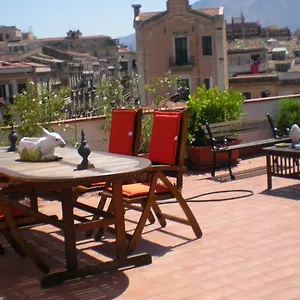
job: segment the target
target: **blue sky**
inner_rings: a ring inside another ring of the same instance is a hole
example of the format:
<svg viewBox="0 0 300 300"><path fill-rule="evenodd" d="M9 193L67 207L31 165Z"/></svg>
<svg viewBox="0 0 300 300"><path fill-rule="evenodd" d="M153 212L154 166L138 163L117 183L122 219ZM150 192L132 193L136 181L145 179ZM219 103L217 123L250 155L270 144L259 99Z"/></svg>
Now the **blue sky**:
<svg viewBox="0 0 300 300"><path fill-rule="evenodd" d="M158 11L166 9L166 0L77 0L17 0L13 1L9 0L1 0L1 10L0 25L5 25L7 26L14 25L23 31L27 31L30 26L35 34L38 38L47 37L53 37L64 36L69 29L79 29L85 35L93 35L102 34L116 37L130 34L134 32L132 25L133 19L133 11L131 4L137 3L142 4L142 11Z"/></svg>

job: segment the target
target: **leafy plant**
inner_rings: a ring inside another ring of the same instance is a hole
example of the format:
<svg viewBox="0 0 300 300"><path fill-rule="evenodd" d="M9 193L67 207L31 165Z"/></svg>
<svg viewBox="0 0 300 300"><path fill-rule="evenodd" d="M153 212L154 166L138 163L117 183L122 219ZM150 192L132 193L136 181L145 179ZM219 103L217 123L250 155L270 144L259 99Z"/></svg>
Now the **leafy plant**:
<svg viewBox="0 0 300 300"><path fill-rule="evenodd" d="M124 96L127 89L127 84L125 86L120 80L116 79L108 79L99 83L96 90L96 103L97 111L98 115L105 115L105 121L101 128L106 132L110 131L110 127L112 111L116 106L124 108L132 108L136 107L134 95L126 99ZM136 77L128 83L128 85L133 85L133 93L136 91L134 87L136 83ZM104 138L102 142L105 143L108 141Z"/></svg>
<svg viewBox="0 0 300 300"><path fill-rule="evenodd" d="M198 87L196 92L190 96L187 102L187 106L189 113L188 136L188 144L192 146L204 146L210 143L206 138L204 133L201 129L201 126L206 122L210 123L215 123L233 120L237 120L243 113L242 107L244 101L244 97L241 93L230 90L223 91L216 87L208 89L204 86L202 87Z"/></svg>
<svg viewBox="0 0 300 300"><path fill-rule="evenodd" d="M102 129L107 133L110 129L111 117L112 109L117 106L123 108L132 108L139 107L140 103L138 102L139 96L138 89L139 81L139 77L137 74L129 83L125 85L121 81L114 79L105 80L98 85L96 93L98 114L101 115L105 115L106 120L102 127ZM153 107L158 109L165 108L168 100L170 99L171 91L174 88L178 78L175 76L168 73L163 77L158 77L152 78L151 82L144 88L151 94L153 101ZM152 124L153 119L151 114L144 114L142 122L141 143L139 151L141 153L145 153L149 151L150 137L151 136ZM128 86L131 87L132 95L128 98L123 97L128 89ZM103 142L107 142L104 137Z"/></svg>
<svg viewBox="0 0 300 300"><path fill-rule="evenodd" d="M150 144L151 133L152 129L153 119L153 115L151 114L144 114L143 116L142 123L141 136L139 153L147 153L149 152Z"/></svg>
<svg viewBox="0 0 300 300"><path fill-rule="evenodd" d="M279 111L279 115L277 127L282 134L286 134L286 129L291 127L294 123L300 126L300 99L298 98L285 98L280 101Z"/></svg>
<svg viewBox="0 0 300 300"><path fill-rule="evenodd" d="M10 117L12 123L15 119L19 121L18 131L21 136L34 136L39 135L40 130L39 125L62 119L64 116L64 110L67 97L69 93L69 89L64 88L57 90L50 91L30 82L27 85L27 90L19 94L14 98L14 102L10 105L9 110Z"/></svg>
<svg viewBox="0 0 300 300"><path fill-rule="evenodd" d="M151 96L153 101L153 105L154 109L161 109L167 107L167 103L170 99L171 93L175 88L178 81L178 77L169 73L162 77L156 77L152 78L150 83L145 86L145 90L149 92ZM151 134L153 121L153 115L148 114L147 116L145 113L142 121L141 144L139 151L141 153L145 153L149 152Z"/></svg>
<svg viewBox="0 0 300 300"><path fill-rule="evenodd" d="M162 108L166 107L167 101L169 101L171 94L172 90L175 90L177 82L179 79L176 75L172 75L170 72L165 74L165 76L159 77L153 77L150 82L150 83L145 86L145 90L150 93L150 94L152 98L152 102L155 108Z"/></svg>

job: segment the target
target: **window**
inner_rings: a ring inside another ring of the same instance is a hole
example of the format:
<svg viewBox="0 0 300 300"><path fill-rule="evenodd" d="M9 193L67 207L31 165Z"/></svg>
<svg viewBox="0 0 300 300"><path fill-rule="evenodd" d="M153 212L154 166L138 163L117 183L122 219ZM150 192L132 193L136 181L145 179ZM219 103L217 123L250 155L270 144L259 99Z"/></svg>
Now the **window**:
<svg viewBox="0 0 300 300"><path fill-rule="evenodd" d="M12 90L12 85L0 85L0 95L1 101L11 101L12 95L13 95Z"/></svg>
<svg viewBox="0 0 300 300"><path fill-rule="evenodd" d="M18 84L18 93L20 93L24 91L26 91L26 84Z"/></svg>
<svg viewBox="0 0 300 300"><path fill-rule="evenodd" d="M177 90L180 95L180 100L182 100L187 101L189 97L190 93L190 84L189 79L179 79L177 82Z"/></svg>
<svg viewBox="0 0 300 300"><path fill-rule="evenodd" d="M186 65L188 62L188 55L187 42L187 38L185 37L176 37L175 40L175 61L176 65Z"/></svg>
<svg viewBox="0 0 300 300"><path fill-rule="evenodd" d="M244 95L245 99L251 99L252 98L251 93L252 92L243 92L242 94Z"/></svg>
<svg viewBox="0 0 300 300"><path fill-rule="evenodd" d="M210 36L203 36L202 39L202 45L203 51L203 55L212 55L212 37Z"/></svg>
<svg viewBox="0 0 300 300"><path fill-rule="evenodd" d="M208 78L204 78L203 82L206 88L206 89L210 89L211 88L213 84L212 83L212 78L210 77Z"/></svg>
<svg viewBox="0 0 300 300"><path fill-rule="evenodd" d="M263 98L267 97L270 97L270 92L267 90L265 90L261 92L261 97Z"/></svg>

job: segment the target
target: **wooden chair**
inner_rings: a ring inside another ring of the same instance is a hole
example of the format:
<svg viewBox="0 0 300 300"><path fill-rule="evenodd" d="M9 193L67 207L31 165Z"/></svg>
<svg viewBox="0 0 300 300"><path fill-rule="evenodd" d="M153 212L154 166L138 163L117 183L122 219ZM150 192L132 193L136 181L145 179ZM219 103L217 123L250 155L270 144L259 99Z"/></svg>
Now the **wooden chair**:
<svg viewBox="0 0 300 300"><path fill-rule="evenodd" d="M140 144L141 129L142 115L142 109L114 109L112 112L111 127L110 131L109 146L108 152L118 154L134 156L137 156ZM94 183L92 186L80 186L75 189L79 192L83 192L95 190L104 188L106 183L104 182Z"/></svg>
<svg viewBox="0 0 300 300"><path fill-rule="evenodd" d="M134 233L131 238L128 248L129 253L134 250L141 235L147 219L151 216L151 209L153 210L162 227L166 226L166 219L170 220L191 226L197 238L202 237L202 232L195 217L181 194L183 185L183 174L188 170L184 165L187 134L187 129L188 113L186 109L182 111L155 111L154 115L152 132L150 144L149 158L153 164L147 171L149 181L122 185L123 195L125 207L143 212ZM175 198L186 216L185 218L167 214L162 212L157 202L159 200L169 199ZM99 193L102 195L98 206L100 210L104 208L107 197L111 198L111 189L107 188L106 190ZM106 228L98 230L96 235L96 239L100 239ZM171 177L175 178L175 184L170 181ZM110 210L110 203L108 210Z"/></svg>
<svg viewBox="0 0 300 300"><path fill-rule="evenodd" d="M7 201L7 197L14 198L20 197L20 195L29 195L35 198L35 193L31 193L31 192L28 188L21 185L12 186L7 182L6 184L1 181L0 198L0 232L16 252L21 256L28 256L39 268L43 273L47 274L50 270L48 266L42 259L32 245L29 244L24 238L19 228L30 225L35 224L37 220L35 217L29 216L20 211ZM4 254L4 249L0 244L0 255ZM34 201L34 199L31 199L33 203Z"/></svg>

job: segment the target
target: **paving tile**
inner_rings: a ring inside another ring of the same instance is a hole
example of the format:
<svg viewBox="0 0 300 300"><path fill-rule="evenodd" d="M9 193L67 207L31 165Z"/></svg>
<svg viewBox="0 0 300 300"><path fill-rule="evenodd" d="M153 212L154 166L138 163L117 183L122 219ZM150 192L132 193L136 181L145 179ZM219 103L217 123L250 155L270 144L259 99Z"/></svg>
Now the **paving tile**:
<svg viewBox="0 0 300 300"><path fill-rule="evenodd" d="M192 171L185 176L183 192L203 231L203 238L196 239L190 227L169 221L166 228L161 229L157 222L145 228L142 239L138 244L136 253L147 252L153 256L153 263L147 266L97 275L69 282L55 288L41 289L39 283L41 274L28 258L20 258L0 235L0 243L6 251L5 255L0 256L1 269L6 271L0 277L0 295L10 299L44 299L49 300L72 299L76 300L95 299L134 299L163 300L168 299L225 300L253 300L300 299L300 201L295 200L300 193L300 185L298 181L281 178L274 178L272 191L266 191L266 175L254 176L221 183L209 179L210 175L206 172ZM63 237L58 229L48 225L43 225L22 231L25 236L47 259L53 270L63 269L65 263ZM113 236L105 235L105 244L95 243L92 239L84 240L84 234L78 234L78 252L80 265L95 263L100 259L106 260L114 254ZM258 157L248 160L242 160L234 172L265 165L265 157ZM60 216L60 203L56 201L46 201L40 199L41 211ZM126 228L132 233L140 214L130 210L126 215ZM164 211L178 215L182 214L179 206L174 203L161 205ZM83 195L80 200L87 203L97 203L98 197L95 192ZM234 196L241 196L246 193L240 190L250 190L253 194L248 197L230 200ZM225 170L217 173L226 175L229 173Z"/></svg>

